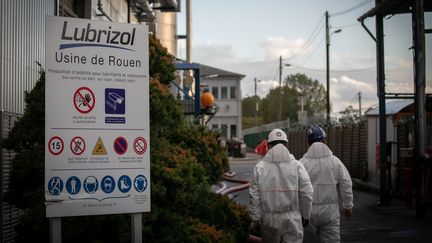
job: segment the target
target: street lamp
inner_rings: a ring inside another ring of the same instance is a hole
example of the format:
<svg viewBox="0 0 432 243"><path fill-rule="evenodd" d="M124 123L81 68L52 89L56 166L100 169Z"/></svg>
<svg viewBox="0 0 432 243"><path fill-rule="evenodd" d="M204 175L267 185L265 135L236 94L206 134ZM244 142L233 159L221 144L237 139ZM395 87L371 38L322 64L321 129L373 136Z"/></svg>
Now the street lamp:
<svg viewBox="0 0 432 243"><path fill-rule="evenodd" d="M330 35L335 33L339 33L343 30L339 29L338 29L330 33L329 32L330 27L329 26L329 15L327 10L325 14L326 20L326 80L327 88L326 92L327 108L327 115L326 120L327 118L327 124L330 124L330 64L329 55L330 39Z"/></svg>
<svg viewBox="0 0 432 243"><path fill-rule="evenodd" d="M280 90L279 95L279 107L278 116L278 120L281 121L282 105L282 68L283 66L287 66L288 67L292 65L290 64L282 64L282 56L280 56L279 61L279 86Z"/></svg>
<svg viewBox="0 0 432 243"><path fill-rule="evenodd" d="M257 96L257 83L261 82L263 80L259 80L256 78L254 78L254 83L255 99L259 98ZM255 126L257 126L257 119L258 107L259 109L258 104L258 100L256 100L255 105Z"/></svg>

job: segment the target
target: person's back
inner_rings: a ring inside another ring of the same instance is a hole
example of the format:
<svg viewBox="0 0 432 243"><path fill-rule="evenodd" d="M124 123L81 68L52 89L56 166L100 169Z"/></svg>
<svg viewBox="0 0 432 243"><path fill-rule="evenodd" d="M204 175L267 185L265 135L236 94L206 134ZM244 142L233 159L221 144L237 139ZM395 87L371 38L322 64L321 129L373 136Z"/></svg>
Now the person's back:
<svg viewBox="0 0 432 243"><path fill-rule="evenodd" d="M304 166L307 171L312 182L314 191L313 196L313 205L310 220L310 224L322 242L340 242L340 220L338 190L339 190L345 215L348 219L351 215L351 209L353 205L352 183L349 173L341 161L332 152L327 145L321 142L325 137L325 132L320 128L319 134L322 136L317 139L309 139L310 146L307 152L300 161ZM305 242L309 241L307 235L305 235Z"/></svg>
<svg viewBox="0 0 432 243"><path fill-rule="evenodd" d="M253 220L260 222L264 242L301 242L303 237L302 217L307 219L310 213L312 197L312 187L306 171L299 161L297 161L284 144L273 144L270 149L260 162L259 161L254 170L254 176L249 190L251 202L250 209L250 213Z"/></svg>

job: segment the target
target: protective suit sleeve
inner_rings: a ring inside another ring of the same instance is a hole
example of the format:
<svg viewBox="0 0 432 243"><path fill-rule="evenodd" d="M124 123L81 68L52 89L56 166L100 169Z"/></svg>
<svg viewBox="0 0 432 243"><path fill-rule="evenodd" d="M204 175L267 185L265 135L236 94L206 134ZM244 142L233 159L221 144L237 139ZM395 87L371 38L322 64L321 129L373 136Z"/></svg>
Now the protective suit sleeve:
<svg viewBox="0 0 432 243"><path fill-rule="evenodd" d="M339 174L338 181L340 193L342 201L342 205L344 209L350 209L354 206L353 203L352 181L348 171L342 162L339 159L338 174Z"/></svg>
<svg viewBox="0 0 432 243"><path fill-rule="evenodd" d="M249 193L250 201L249 212L251 217L253 221L259 221L261 216L261 201L260 197L259 180L259 176L257 167L255 167L254 170L251 184L249 188Z"/></svg>
<svg viewBox="0 0 432 243"><path fill-rule="evenodd" d="M299 188L299 195L300 211L303 218L308 219L310 216L312 206L313 192L313 187L311 181L307 172L303 165L300 162L298 168L299 176L299 180L298 184Z"/></svg>

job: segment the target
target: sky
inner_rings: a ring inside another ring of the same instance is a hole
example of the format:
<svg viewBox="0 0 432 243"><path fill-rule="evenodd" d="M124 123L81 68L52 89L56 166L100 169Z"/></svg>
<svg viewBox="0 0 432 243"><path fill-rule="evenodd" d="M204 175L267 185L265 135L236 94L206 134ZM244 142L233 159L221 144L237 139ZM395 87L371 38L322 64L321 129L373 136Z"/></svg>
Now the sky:
<svg viewBox="0 0 432 243"><path fill-rule="evenodd" d="M329 13L330 33L341 28L342 32L330 34L330 97L333 115L352 105L355 109L359 108L359 92L361 96L361 107L362 111L378 103L376 83L376 46L374 41L356 19L374 7L374 0L268 0L264 1L254 0L192 0L192 61L225 70L245 75L241 82L242 98L254 96L254 79L260 80L257 87L257 95L264 97L268 94L270 89L279 86L279 57L282 56L283 64L282 77L293 74L300 73L320 82L326 87L325 12ZM411 14L388 16L384 21L385 47L386 93L413 93L414 88L413 75L413 66ZM179 35L186 34L185 0L181 0L182 10L177 16L177 31ZM426 52L426 92L432 92L431 51ZM178 42L178 57L186 59L185 40ZM375 34L375 18L367 18L364 24ZM432 17L431 13L425 13L425 29L431 29ZM426 51L431 48L431 36L426 34Z"/></svg>

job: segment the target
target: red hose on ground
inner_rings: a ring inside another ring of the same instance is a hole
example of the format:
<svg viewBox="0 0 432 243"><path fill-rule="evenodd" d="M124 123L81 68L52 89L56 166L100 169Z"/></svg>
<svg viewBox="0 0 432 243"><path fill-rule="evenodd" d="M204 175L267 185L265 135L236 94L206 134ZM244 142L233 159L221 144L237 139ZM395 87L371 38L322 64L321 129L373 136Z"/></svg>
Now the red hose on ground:
<svg viewBox="0 0 432 243"><path fill-rule="evenodd" d="M231 187L221 191L219 192L223 195L227 195L230 193L244 190L249 188L250 186L250 182L247 180L240 179L236 179L232 178L234 177L236 173L231 171L229 172L224 173L223 177L223 180L236 183L240 183L243 185L235 186ZM248 242L253 243L262 243L262 239L259 237L253 235L249 235L249 237Z"/></svg>

